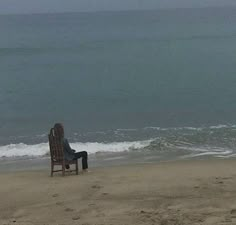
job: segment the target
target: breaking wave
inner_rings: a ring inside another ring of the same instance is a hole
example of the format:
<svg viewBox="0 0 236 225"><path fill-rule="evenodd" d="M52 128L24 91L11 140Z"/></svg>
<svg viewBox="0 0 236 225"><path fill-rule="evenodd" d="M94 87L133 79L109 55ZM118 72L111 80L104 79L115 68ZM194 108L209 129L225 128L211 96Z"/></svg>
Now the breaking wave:
<svg viewBox="0 0 236 225"><path fill-rule="evenodd" d="M127 151L144 152L152 152L156 154L168 154L170 157L174 152L180 158L188 158L210 156L225 158L236 157L236 125L217 125L215 126L203 127L187 127L171 128L151 127L147 127L140 129L117 129L112 131L95 132L84 134L79 136L75 132L74 137L70 137L71 147L78 151L87 151L90 155L99 152L123 152ZM49 156L49 149L47 140L40 142L42 143L33 144L17 143L0 146L0 157L4 158L7 157L22 157L26 156L31 157L38 157ZM80 140L86 136L95 141L82 141ZM107 138L107 140L99 141L101 137L103 138ZM46 139L46 134L41 137Z"/></svg>

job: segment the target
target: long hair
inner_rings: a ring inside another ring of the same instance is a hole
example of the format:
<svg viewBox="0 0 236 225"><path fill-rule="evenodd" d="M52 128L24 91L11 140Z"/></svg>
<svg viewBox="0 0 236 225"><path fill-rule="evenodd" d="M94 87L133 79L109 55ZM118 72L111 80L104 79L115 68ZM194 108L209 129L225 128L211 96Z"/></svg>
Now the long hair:
<svg viewBox="0 0 236 225"><path fill-rule="evenodd" d="M62 124L60 123L56 123L54 126L54 135L59 138L62 139L64 136L64 129Z"/></svg>

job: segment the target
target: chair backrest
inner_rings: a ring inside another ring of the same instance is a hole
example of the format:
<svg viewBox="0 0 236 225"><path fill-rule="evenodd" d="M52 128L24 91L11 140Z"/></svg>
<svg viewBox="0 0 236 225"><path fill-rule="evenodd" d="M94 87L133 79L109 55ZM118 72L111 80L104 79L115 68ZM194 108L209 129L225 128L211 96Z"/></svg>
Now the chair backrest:
<svg viewBox="0 0 236 225"><path fill-rule="evenodd" d="M64 159L63 144L60 138L55 135L54 128L51 128L50 132L48 136L49 142L49 146L50 150L51 160L55 162L62 162Z"/></svg>

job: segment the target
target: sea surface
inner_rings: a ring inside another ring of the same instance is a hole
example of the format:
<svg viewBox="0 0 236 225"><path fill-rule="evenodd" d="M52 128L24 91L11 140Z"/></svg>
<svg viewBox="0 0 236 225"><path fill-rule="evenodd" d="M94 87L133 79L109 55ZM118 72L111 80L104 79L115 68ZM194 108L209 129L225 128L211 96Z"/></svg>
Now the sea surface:
<svg viewBox="0 0 236 225"><path fill-rule="evenodd" d="M0 15L0 159L28 157L48 157L48 132L55 122L63 122L67 136L73 148L87 151L91 154L101 152L152 152L156 155L168 154L180 158L189 158L203 156L227 158L236 156L236 8L205 8L201 9L174 9L164 10L50 14L20 15Z"/></svg>

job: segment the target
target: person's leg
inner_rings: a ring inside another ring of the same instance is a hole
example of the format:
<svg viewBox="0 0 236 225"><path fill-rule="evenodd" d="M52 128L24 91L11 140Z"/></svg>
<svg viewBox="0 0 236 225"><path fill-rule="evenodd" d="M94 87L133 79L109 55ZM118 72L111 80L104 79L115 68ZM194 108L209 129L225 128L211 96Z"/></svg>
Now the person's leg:
<svg viewBox="0 0 236 225"><path fill-rule="evenodd" d="M81 151L83 152L78 152L74 153L75 155L74 159L77 159L82 157L82 169L85 170L88 168L88 155L86 151Z"/></svg>

